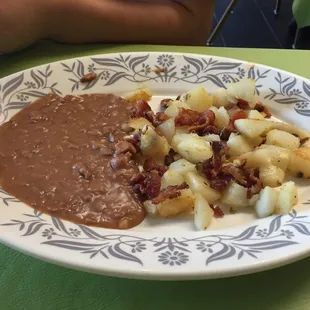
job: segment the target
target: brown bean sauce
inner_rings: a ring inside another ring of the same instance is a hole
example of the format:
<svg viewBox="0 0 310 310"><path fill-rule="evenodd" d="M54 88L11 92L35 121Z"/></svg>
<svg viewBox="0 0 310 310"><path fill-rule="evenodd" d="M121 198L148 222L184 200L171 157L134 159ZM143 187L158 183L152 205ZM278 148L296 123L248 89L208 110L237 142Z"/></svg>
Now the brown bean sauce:
<svg viewBox="0 0 310 310"><path fill-rule="evenodd" d="M129 184L130 178L138 172L138 167L131 159L131 153L117 155L114 151L116 143L126 135L123 129L128 121L130 112L130 107L127 101L114 95L98 94L60 97L54 94L39 99L19 112L8 122L0 126L0 186L7 192L36 209L54 216L78 223L103 227L126 229L137 225L145 218L145 212L137 196L133 192ZM114 156L121 156L121 164L115 168L111 162L119 159Z"/></svg>

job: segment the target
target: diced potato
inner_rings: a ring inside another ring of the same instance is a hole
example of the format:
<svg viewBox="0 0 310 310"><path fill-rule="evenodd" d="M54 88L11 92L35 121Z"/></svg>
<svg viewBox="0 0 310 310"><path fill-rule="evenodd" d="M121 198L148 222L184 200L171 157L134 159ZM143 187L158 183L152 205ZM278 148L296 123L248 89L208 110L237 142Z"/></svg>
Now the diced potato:
<svg viewBox="0 0 310 310"><path fill-rule="evenodd" d="M170 142L175 134L175 123L173 118L171 118L161 124L156 128L160 133L164 135L169 142Z"/></svg>
<svg viewBox="0 0 310 310"><path fill-rule="evenodd" d="M180 190L180 194L177 198L167 199L159 204L155 204L150 200L144 202L144 206L149 214L153 215L157 215L161 217L173 217L183 213L192 211L194 207L194 196L190 189L184 189Z"/></svg>
<svg viewBox="0 0 310 310"><path fill-rule="evenodd" d="M199 135L192 133L175 133L175 134L172 140L171 141L171 145L174 150L177 151L177 147L182 141L191 139L190 137L194 138Z"/></svg>
<svg viewBox="0 0 310 310"><path fill-rule="evenodd" d="M229 146L228 153L231 156L238 156L251 151L253 148L249 145L247 141L243 136L239 135L235 135L231 134L227 143L228 148Z"/></svg>
<svg viewBox="0 0 310 310"><path fill-rule="evenodd" d="M263 120L264 118L264 117L261 113L256 110L250 110L249 114L248 115L248 119L254 119Z"/></svg>
<svg viewBox="0 0 310 310"><path fill-rule="evenodd" d="M175 144L174 138L172 145L181 156L187 160L195 164L200 163L198 162L203 162L212 157L213 155L211 144L203 138L195 134L190 134L186 135L182 135L182 141L175 145L174 142Z"/></svg>
<svg viewBox="0 0 310 310"><path fill-rule="evenodd" d="M308 137L310 137L310 133L309 132L294 125L280 122L272 122L272 129L276 129L281 130L292 134L299 135L297 136L301 139Z"/></svg>
<svg viewBox="0 0 310 310"><path fill-rule="evenodd" d="M255 195L253 195L248 201L249 206L254 207L258 200L259 200L259 196L261 195L257 194Z"/></svg>
<svg viewBox="0 0 310 310"><path fill-rule="evenodd" d="M189 186L193 193L201 194L204 198L205 199L211 204L220 199L220 193L210 187L207 180L203 177L193 172L189 172L184 175L185 182L189 185Z"/></svg>
<svg viewBox="0 0 310 310"><path fill-rule="evenodd" d="M258 146L262 144L263 140L263 138L259 136L258 137L249 139L249 138L244 137L249 145L250 145L252 149L253 149Z"/></svg>
<svg viewBox="0 0 310 310"><path fill-rule="evenodd" d="M209 225L213 219L214 213L213 209L210 207L208 203L201 194L195 194L194 213L194 223L197 230L206 230Z"/></svg>
<svg viewBox="0 0 310 310"><path fill-rule="evenodd" d="M169 151L170 151L170 147L166 138L157 134L153 128L148 126L144 126L142 130L141 137L141 151L142 155L154 158L160 158L165 156L168 155Z"/></svg>
<svg viewBox="0 0 310 310"><path fill-rule="evenodd" d="M212 106L208 109L213 112L215 113L213 114L216 114L218 110L218 108L214 106Z"/></svg>
<svg viewBox="0 0 310 310"><path fill-rule="evenodd" d="M137 90L124 96L126 100L130 101L128 102L134 103L139 100L142 100L147 101L151 100L152 96L152 92L149 89L143 88L139 89L137 89Z"/></svg>
<svg viewBox="0 0 310 310"><path fill-rule="evenodd" d="M294 182L290 181L290 182L285 183L281 186L279 194L278 202L276 208L276 213L279 214L288 214L295 204L297 204L298 200L298 195L297 188Z"/></svg>
<svg viewBox="0 0 310 310"><path fill-rule="evenodd" d="M181 101L189 105L190 109L200 112L206 111L207 110L212 106L213 102L212 96L209 96L205 89L203 87L199 87L188 92L184 95L181 97Z"/></svg>
<svg viewBox="0 0 310 310"><path fill-rule="evenodd" d="M278 192L274 189L268 186L261 191L261 192L259 196L259 200L257 202L255 206L256 214L257 212L258 217L263 218L272 215L277 205L278 199Z"/></svg>
<svg viewBox="0 0 310 310"><path fill-rule="evenodd" d="M227 90L223 88L218 88L216 92L214 92L212 96L213 98L213 105L219 108L222 106L225 107L231 103L237 103L237 100L234 98L231 99L234 101L229 101L227 95L228 97Z"/></svg>
<svg viewBox="0 0 310 310"><path fill-rule="evenodd" d="M221 141L220 136L216 134L210 134L203 136L204 139L209 142L220 141Z"/></svg>
<svg viewBox="0 0 310 310"><path fill-rule="evenodd" d="M230 85L227 89L227 96L229 101L233 103L233 99L241 99L248 102L248 103L252 103L254 98L255 90L255 80L251 79L243 79L238 82L230 84Z"/></svg>
<svg viewBox="0 0 310 310"><path fill-rule="evenodd" d="M220 107L215 113L217 123L220 128L223 128L228 126L230 119L229 115L227 111L224 107Z"/></svg>
<svg viewBox="0 0 310 310"><path fill-rule="evenodd" d="M221 201L226 204L228 205L236 208L240 208L249 206L249 201L247 197L247 188L244 187L240 185L235 182L231 182L229 186L223 193Z"/></svg>
<svg viewBox="0 0 310 310"><path fill-rule="evenodd" d="M267 145L263 145L251 152L242 155L237 158L242 159L246 159L246 168L258 168L270 165L273 165L278 167L285 171L287 169L290 159L291 154L291 150L275 146Z"/></svg>
<svg viewBox="0 0 310 310"><path fill-rule="evenodd" d="M250 119L239 119L234 122L235 126L241 134L247 137L248 138L255 138L262 135L266 134L268 131L272 129L272 122L264 120Z"/></svg>
<svg viewBox="0 0 310 310"><path fill-rule="evenodd" d="M177 172L176 170L168 169L164 174L161 179L161 189L164 189L168 187L169 186L181 185L182 184L185 182L184 178L181 173Z"/></svg>
<svg viewBox="0 0 310 310"><path fill-rule="evenodd" d="M288 168L289 171L295 175L301 176L305 178L310 178L310 148L307 148L303 147L293 151L290 160Z"/></svg>
<svg viewBox="0 0 310 310"><path fill-rule="evenodd" d="M268 166L261 167L259 170L259 178L264 186L275 187L276 187L280 186L283 182L285 176L285 172L280 168L276 166L272 165L268 165Z"/></svg>
<svg viewBox="0 0 310 310"><path fill-rule="evenodd" d="M186 109L190 109L189 105L185 103L178 101L173 101L165 111L164 113L168 116L172 118L175 118L179 113L179 109L182 108Z"/></svg>
<svg viewBox="0 0 310 310"><path fill-rule="evenodd" d="M273 129L267 133L266 140L266 144L279 146L284 148L293 149L297 149L300 145L300 139L289 133L277 129Z"/></svg>
<svg viewBox="0 0 310 310"><path fill-rule="evenodd" d="M184 159L180 159L174 162L170 165L169 170L173 170L179 173L184 176L186 173L191 172L195 172L196 174L196 169L195 165Z"/></svg>
<svg viewBox="0 0 310 310"><path fill-rule="evenodd" d="M148 126L154 129L154 127L151 122L146 119L147 118L139 117L141 118L136 118L130 119L128 123L129 127L130 127L137 131L142 130L144 126Z"/></svg>

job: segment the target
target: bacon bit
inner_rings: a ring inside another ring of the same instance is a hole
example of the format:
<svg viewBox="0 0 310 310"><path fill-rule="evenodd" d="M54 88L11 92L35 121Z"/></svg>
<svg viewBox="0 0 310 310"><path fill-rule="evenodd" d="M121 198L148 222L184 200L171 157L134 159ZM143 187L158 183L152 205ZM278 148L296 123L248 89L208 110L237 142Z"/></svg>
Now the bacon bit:
<svg viewBox="0 0 310 310"><path fill-rule="evenodd" d="M228 149L226 142L220 141L213 141L212 143L212 147L213 151L215 154L219 154L221 155L225 153Z"/></svg>
<svg viewBox="0 0 310 310"><path fill-rule="evenodd" d="M96 79L97 78L97 74L93 72L91 72L83 76L80 80L81 83L88 83Z"/></svg>
<svg viewBox="0 0 310 310"><path fill-rule="evenodd" d="M249 199L256 194L258 194L261 190L263 188L262 183L259 178L259 170L257 169L251 169L247 171L249 171L248 180L248 186L247 198Z"/></svg>
<svg viewBox="0 0 310 310"><path fill-rule="evenodd" d="M257 103L254 108L256 110L259 112L261 112L265 113L265 118L270 118L272 115L269 111L267 107L263 104L261 103Z"/></svg>
<svg viewBox="0 0 310 310"><path fill-rule="evenodd" d="M152 200L152 203L156 205L161 203L168 199L171 199L179 197L181 194L181 190L185 189L189 187L186 183L182 183L184 184L173 186L169 186L165 189L161 191L160 191L159 195Z"/></svg>
<svg viewBox="0 0 310 310"><path fill-rule="evenodd" d="M218 132L218 128L214 126L215 122L215 115L213 111L209 110L202 112L202 113L188 109L181 108L176 118L175 119L175 124L178 126L189 126L188 129L190 132L194 132L199 134L203 134L210 133L210 131L214 131ZM209 127L209 126L213 126L214 127Z"/></svg>
<svg viewBox="0 0 310 310"><path fill-rule="evenodd" d="M224 127L220 133L220 139L224 141L228 141L231 134L237 130L235 128L232 130L226 127Z"/></svg>
<svg viewBox="0 0 310 310"><path fill-rule="evenodd" d="M128 136L127 135L124 139L132 144L135 148L138 153L141 149L141 144L140 133L135 133L135 134Z"/></svg>
<svg viewBox="0 0 310 310"><path fill-rule="evenodd" d="M180 158L179 154L174 151L173 149L170 149L169 154L165 156L165 165L168 166L169 166L174 162Z"/></svg>
<svg viewBox="0 0 310 310"><path fill-rule="evenodd" d="M131 116L132 118L145 117L147 112L152 111L151 108L147 102L143 100L138 100L135 104L132 110L131 111Z"/></svg>
<svg viewBox="0 0 310 310"><path fill-rule="evenodd" d="M224 173L224 174L232 176L236 181L239 184L246 187L248 183L248 177L246 173L246 169L243 169L234 165L231 163L230 163L223 166L222 165L221 172Z"/></svg>
<svg viewBox="0 0 310 310"><path fill-rule="evenodd" d="M213 125L210 125L206 127L202 130L201 134L204 135L215 134L219 135L221 131L220 129Z"/></svg>
<svg viewBox="0 0 310 310"><path fill-rule="evenodd" d="M265 144L267 140L267 138L268 137L264 136L262 137L262 141L260 145Z"/></svg>
<svg viewBox="0 0 310 310"><path fill-rule="evenodd" d="M147 158L144 163L143 168L146 172L157 171L160 176L164 176L163 175L168 169L169 168L163 165L158 164L151 158Z"/></svg>
<svg viewBox="0 0 310 310"><path fill-rule="evenodd" d="M300 142L301 146L310 140L310 137L305 137L307 138L300 139Z"/></svg>
<svg viewBox="0 0 310 310"><path fill-rule="evenodd" d="M210 207L213 209L214 213L214 217L219 218L223 218L225 215L223 211L222 210L219 205L214 206L213 204L210 204Z"/></svg>
<svg viewBox="0 0 310 310"><path fill-rule="evenodd" d="M158 124L159 125L164 122L168 120L169 119L169 115L168 117L165 113L161 112L157 112L155 116L155 119Z"/></svg>
<svg viewBox="0 0 310 310"><path fill-rule="evenodd" d="M235 121L239 119L246 119L248 117L248 113L246 111L242 110L239 110L235 112L230 118L231 122L234 124Z"/></svg>
<svg viewBox="0 0 310 310"><path fill-rule="evenodd" d="M166 68L162 68L164 67L160 68L156 68L152 70L152 72L159 73L165 72L166 70Z"/></svg>
<svg viewBox="0 0 310 310"><path fill-rule="evenodd" d="M230 183L232 178L229 176L224 175L220 175L219 174L218 179L210 180L210 187L216 190L221 192L222 191L226 189Z"/></svg>
<svg viewBox="0 0 310 310"><path fill-rule="evenodd" d="M160 106L164 108L168 108L169 106L173 101L172 99L163 99L160 104Z"/></svg>
<svg viewBox="0 0 310 310"><path fill-rule="evenodd" d="M247 101L240 99L238 99L238 101L237 105L240 109L244 110L248 110L250 107L249 108L249 103Z"/></svg>
<svg viewBox="0 0 310 310"><path fill-rule="evenodd" d="M236 108L237 106L238 105L234 103L230 103L224 108L227 110L231 110Z"/></svg>
<svg viewBox="0 0 310 310"><path fill-rule="evenodd" d="M194 124L198 121L200 117L200 113L196 111L188 109L181 108L180 107L179 112L175 119L175 124L178 126L190 126Z"/></svg>
<svg viewBox="0 0 310 310"><path fill-rule="evenodd" d="M248 117L248 113L244 110L237 110L230 118L229 125L228 123L227 129L232 132L238 132L235 127L234 122L239 119L246 119Z"/></svg>
<svg viewBox="0 0 310 310"><path fill-rule="evenodd" d="M131 184L132 184L134 190L141 195L146 197L146 199L152 199L158 196L160 192L161 180L161 178L157 171L152 171L147 173L145 172L140 173L131 180Z"/></svg>

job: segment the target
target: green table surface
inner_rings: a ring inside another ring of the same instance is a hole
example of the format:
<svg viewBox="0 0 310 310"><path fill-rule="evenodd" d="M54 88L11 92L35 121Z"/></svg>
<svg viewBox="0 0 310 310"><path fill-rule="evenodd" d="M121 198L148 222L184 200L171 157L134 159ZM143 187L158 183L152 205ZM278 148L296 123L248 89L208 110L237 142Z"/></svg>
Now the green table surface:
<svg viewBox="0 0 310 310"><path fill-rule="evenodd" d="M139 310L176 309L180 310L197 309L227 310L241 309L264 310L310 309L310 257L296 263L270 271L234 278L202 281L166 282L145 281L121 279L90 274L63 268L21 254L4 246L0 245L0 310L14 309L54 309L58 310L73 309L86 309ZM86 55L103 53L137 51L162 51L189 52L231 57L278 67L310 78L310 51L243 49L232 49L197 47L147 46L125 45L95 45L73 46L58 45L48 42L44 42L19 53L0 56L0 77L4 76L29 67L58 60Z"/></svg>

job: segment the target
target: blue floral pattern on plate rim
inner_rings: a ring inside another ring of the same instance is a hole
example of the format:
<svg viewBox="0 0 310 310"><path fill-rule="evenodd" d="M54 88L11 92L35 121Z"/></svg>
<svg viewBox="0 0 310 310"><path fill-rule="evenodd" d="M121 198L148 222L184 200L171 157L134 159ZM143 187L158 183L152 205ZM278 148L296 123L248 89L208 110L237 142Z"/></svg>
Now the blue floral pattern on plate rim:
<svg viewBox="0 0 310 310"><path fill-rule="evenodd" d="M52 92L59 94L115 91L119 86L127 85L126 92L145 84L154 89L164 86L179 87L190 89L198 85L203 85L208 89L225 88L230 84L244 78L255 78L257 95L265 102L288 108L295 113L298 119L310 117L310 82L285 72L264 66L251 64L241 61L216 57L188 54L160 53L123 53L79 58L46 65L21 72L0 80L0 123L6 121L15 113L39 97ZM182 237L164 236L131 234L130 231L105 234L100 233L94 228L70 223L40 213L27 207L29 212L19 214L17 218L8 218L4 221L0 218L0 226L5 234L5 228L13 229L18 238L35 236L37 242L42 245L73 252L88 260L114 260L130 262L140 268L147 267L150 254L155 264L168 270L188 267L199 255L202 269L210 265L227 261L258 260L264 257L267 252L272 252L288 247L300 245L300 236L310 236L310 214L299 214L294 209L290 215L270 217L259 225L251 225L235 234L213 234L207 231L203 236L190 235ZM0 189L0 208L10 208L21 203ZM90 71L98 74L95 80L85 84L80 84L80 78ZM310 199L302 204L310 206Z"/></svg>

